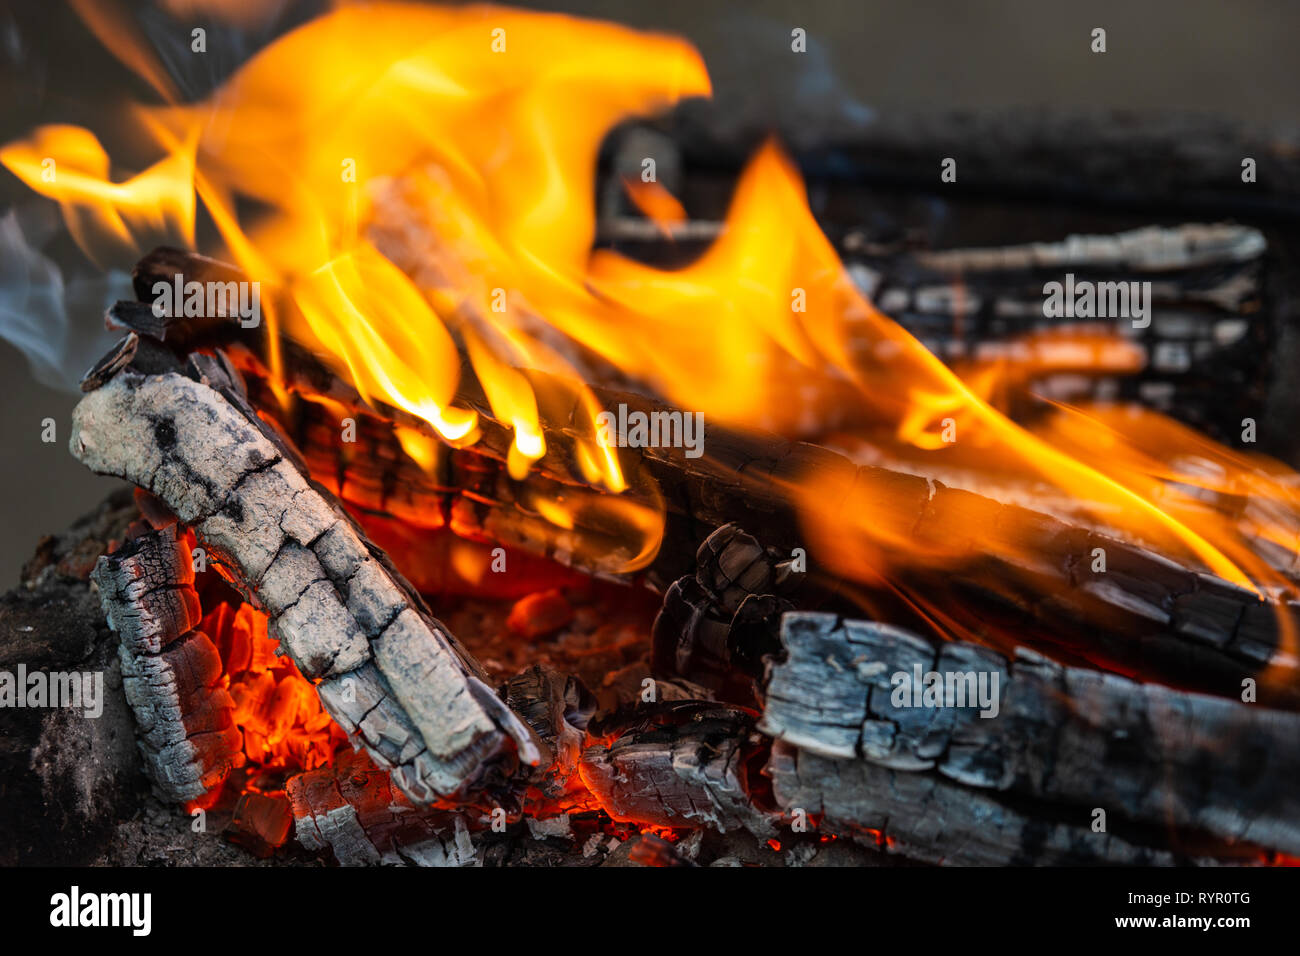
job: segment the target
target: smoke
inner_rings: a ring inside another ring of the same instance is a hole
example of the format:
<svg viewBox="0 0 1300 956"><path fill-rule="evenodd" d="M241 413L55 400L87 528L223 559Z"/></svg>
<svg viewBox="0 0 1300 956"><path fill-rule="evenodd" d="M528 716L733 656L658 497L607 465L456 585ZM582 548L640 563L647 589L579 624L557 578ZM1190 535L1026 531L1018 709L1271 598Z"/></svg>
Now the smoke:
<svg viewBox="0 0 1300 956"><path fill-rule="evenodd" d="M704 140L733 144L756 140L767 133L775 133L785 145L799 151L858 136L875 118L875 111L856 97L837 70L828 47L813 36L803 37L804 52L793 52L792 24L755 13L734 14L703 24L694 38L703 54L715 88L711 100L687 102L679 114Z"/></svg>
<svg viewBox="0 0 1300 956"><path fill-rule="evenodd" d="M184 100L191 102L210 96L240 67L279 36L325 12L326 4L316 0L158 0L158 7L142 6L134 11L134 23ZM202 53L195 52L195 29L202 30Z"/></svg>
<svg viewBox="0 0 1300 956"><path fill-rule="evenodd" d="M24 354L34 377L43 384L63 391L78 392L80 376L105 352L117 336L89 318L102 313L113 301L132 297L130 277L117 269L104 274L78 274L66 279L57 263L41 250L58 233L59 217L54 209L44 205L10 210L0 217L0 337Z"/></svg>

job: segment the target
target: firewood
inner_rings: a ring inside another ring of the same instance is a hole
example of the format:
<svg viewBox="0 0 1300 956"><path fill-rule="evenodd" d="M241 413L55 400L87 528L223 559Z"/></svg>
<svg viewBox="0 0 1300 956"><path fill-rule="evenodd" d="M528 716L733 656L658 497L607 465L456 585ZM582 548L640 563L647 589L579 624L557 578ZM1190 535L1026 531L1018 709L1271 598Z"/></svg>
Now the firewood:
<svg viewBox="0 0 1300 956"><path fill-rule="evenodd" d="M174 372L148 376L125 370L82 399L74 414L71 450L94 471L129 479L163 500L197 535L269 615L283 647L307 679L317 680L323 706L351 734L359 736L378 763L393 770L395 782L416 802L466 799L485 787L502 785L524 765L533 766L541 759L529 732L484 683L482 671L427 610L398 574L373 553L335 502L303 474L296 458L241 401L235 384L219 361L191 362L190 377Z"/></svg>
<svg viewBox="0 0 1300 956"><path fill-rule="evenodd" d="M698 549L696 574L678 579L665 593L662 607L653 625L653 661L658 674L681 676L713 689L728 701L753 705L760 699L756 682L765 672L764 656L780 651L779 627L782 614L796 607L787 597L798 585L800 575L791 572L790 564L734 524L726 524L709 535Z"/></svg>
<svg viewBox="0 0 1300 956"><path fill-rule="evenodd" d="M311 851L330 851L341 866L356 866L374 864L454 867L471 864L477 858L464 813L412 806L398 789L391 788L389 774L367 762L361 754L342 754L333 767L325 767L293 776L285 786L292 809L297 841Z"/></svg>
<svg viewBox="0 0 1300 956"><path fill-rule="evenodd" d="M765 749L762 738L754 730L752 717L738 708L698 702L660 704L651 714L626 727L610 744L592 744L582 754L582 777L598 801L613 819L635 821L667 827L709 827L723 832L740 827L765 839L776 834L776 818L755 805L750 793L751 778Z"/></svg>
<svg viewBox="0 0 1300 956"><path fill-rule="evenodd" d="M214 790L244 761L242 736L233 718L234 702L220 682L222 669L219 653L207 635L197 629L200 612L189 548L173 526L133 539L115 553L101 557L92 574L110 627L118 636L124 693L135 715L138 742L147 775L163 797L177 802L200 799Z"/></svg>
<svg viewBox="0 0 1300 956"><path fill-rule="evenodd" d="M1270 677L1260 699L1274 707L1300 708L1300 681L1294 656L1280 652L1279 616L1300 631L1300 606L1284 598L1263 597L1138 545L917 475L858 465L827 449L762 433L729 431L706 422L705 457L686 459L682 449L652 447L618 455L631 484L626 497L649 505L662 499L667 511L664 544L643 577L661 589L694 570L689 557L704 536L727 522L762 531L764 544L786 554L808 542L781 484L816 477L828 487L827 514L853 513L865 507L888 518L887 539L926 543L969 539L972 559L961 566L939 569L901 554L892 574L899 590L950 610L968 632L1005 651L1020 641L1068 662L1085 662L1127 673L1142 672L1178 685L1223 695L1237 695L1244 679ZM431 428L412 415L377 402L371 412L354 391L303 349L288 341L280 345L287 386L307 395L327 397L354 411L432 435ZM580 485L575 438L582 424L576 402L569 412L557 411L544 423L547 452L536 464L530 484ZM467 367L457 401L480 412L482 435L473 452L503 463L512 442L512 431L496 419ZM511 534L526 526L515 487L502 472L476 489L473 506L491 513L501 534ZM162 248L139 262L136 272L137 294L146 294L153 279L187 272L190 255ZM268 376L257 355L261 330L242 330L226 320L219 341L241 338L231 355L247 376ZM818 565L813 553L808 574L810 589L829 593L828 608L847 599L844 581ZM674 411L644 396L595 387L594 396L607 409L623 404L640 411ZM172 333L168 337L184 350L211 340L213 328ZM1096 547L1106 552L1108 571L1095 575L1086 570ZM897 602L896 594L884 589L870 592L871 601ZM200 258L192 268L199 276L214 267ZM520 540L540 534L537 523ZM279 409L269 405L261 409L273 418ZM908 601L890 610L908 614ZM926 627L923 619L901 622Z"/></svg>
<svg viewBox="0 0 1300 956"><path fill-rule="evenodd" d="M850 836L864 844L921 861L947 865L1161 865L1212 861L1212 857L1189 857L1110 832L1093 832L1089 812L1079 809L1070 820L1027 811L984 792L967 789L939 775L897 771L860 760L832 759L777 741L765 769L771 780L775 799L788 817L813 819L818 831Z"/></svg>
<svg viewBox="0 0 1300 956"><path fill-rule="evenodd" d="M508 680L503 695L507 705L525 721L546 749L545 773L533 781L533 789L526 797L531 812L540 811L551 814L582 805L586 791L577 773L586 738L586 729L596 706L595 698L578 678L562 674L548 666L536 665Z"/></svg>
<svg viewBox="0 0 1300 956"><path fill-rule="evenodd" d="M966 787L936 772L894 770L862 759L832 758L754 733L754 719L746 709L694 702L661 706L619 731L611 743L591 745L583 756L583 779L613 819L633 819L675 829L744 829L763 840L801 834L846 836L867 846L922 862L963 865L1169 864L1259 860L1264 852L1256 846L1235 847L1219 840L1191 838L1186 850L1167 850L1168 832L1163 828L1121 827L1110 821L1108 831L1094 832L1090 810L1014 799L1003 793Z"/></svg>
<svg viewBox="0 0 1300 956"><path fill-rule="evenodd" d="M1112 817L1205 832L1227 843L1253 844L1295 855L1300 849L1300 757L1292 743L1300 734L1300 715L1059 665L1033 652L1022 651L1011 661L990 650L963 643L936 644L889 625L797 612L784 615L780 631L785 658L772 665L760 730L801 750L834 759L859 759L900 772L934 772L967 788L1018 795L1058 809L1103 807ZM928 680L936 680L933 699L921 695Z"/></svg>
<svg viewBox="0 0 1300 956"><path fill-rule="evenodd" d="M1073 235L1061 241L1005 246L932 250L872 241L859 231L849 231L838 244L849 274L865 296L939 357L956 367L997 360L1003 378L1021 386L1010 396L1012 413L1026 416L1035 410L1024 394L1030 386L1059 400L1136 399L1223 439L1238 432L1241 418L1262 413L1273 371L1270 352L1278 338L1281 324L1266 304L1263 265L1267 242L1258 229L1226 223L1145 228L1111 235ZM1044 315L1044 284L1062 280L1067 272L1082 282L1151 282L1150 324L1140 330L1119 319L1090 319ZM722 224L700 221L681 223L667 244L657 223L624 218L602 221L598 239L624 247L633 242L638 259L677 251L677 244L716 239ZM1089 364L1075 364L1069 353L1026 342L1026 336L1069 326L1098 334ZM844 430L866 420L848 410L819 409L831 430ZM872 342L850 342L868 359Z"/></svg>
<svg viewBox="0 0 1300 956"><path fill-rule="evenodd" d="M1003 381L1010 383L1008 409L1016 417L1029 418L1042 408L1027 397L1030 390L1073 404L1094 400L1136 400L1226 440L1239 435L1241 418L1262 414L1273 373L1271 355L1281 328L1265 300L1263 264L1267 244L1261 231L1243 226L1224 224L1145 228L1113 235L1071 236L1063 241L975 249L903 250L876 247L856 233L844 240L851 275L873 302L942 359L958 368L997 361ZM1064 282L1068 273L1074 285L1120 282L1125 290L1149 282L1151 302L1142 328L1123 317L1089 318L1045 315L1045 283ZM1070 327L1098 335L1088 361L1078 365L1064 349L1051 350L1048 337L1037 344L1025 337Z"/></svg>

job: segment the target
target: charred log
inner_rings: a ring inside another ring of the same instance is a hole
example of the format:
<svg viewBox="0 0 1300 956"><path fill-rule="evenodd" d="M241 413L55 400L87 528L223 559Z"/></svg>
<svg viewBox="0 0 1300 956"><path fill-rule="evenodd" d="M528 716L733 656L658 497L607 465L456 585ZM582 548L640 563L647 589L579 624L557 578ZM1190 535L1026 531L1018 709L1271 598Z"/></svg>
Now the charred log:
<svg viewBox="0 0 1300 956"><path fill-rule="evenodd" d="M208 636L198 629L200 612L189 548L173 526L138 537L113 554L101 558L93 573L110 628L117 634L125 695L135 714L138 741L147 774L162 797L176 801L197 800L214 791L244 760L242 736L233 718L234 702L220 682L222 667L218 651Z"/></svg>
<svg viewBox="0 0 1300 956"><path fill-rule="evenodd" d="M1140 668L1168 682L1212 693L1236 695L1243 679L1271 674L1263 699L1273 707L1300 707L1295 660L1279 653L1281 624L1300 629L1300 608L1285 599L1269 599L1135 545L1013 505L951 487L917 475L858 465L827 449L757 433L738 433L706 425L704 458L687 459L680 448L646 448L620 457L631 484L627 498L653 506L661 489L668 516L664 544L645 575L660 588L695 570L684 559L710 531L728 523L762 531L764 543L787 555L806 540L782 486L815 477L826 487L826 514L881 514L880 539L913 542L923 551L935 541L950 550L953 541L969 540L972 559L943 569L896 554L897 591L872 591L868 600L887 603L891 616L916 627L929 626L909 610L919 600L952 608L963 631L1004 651L1024 642L1067 662L1086 662L1129 674ZM576 401L570 409L550 409L546 427L547 451L530 480L579 486L576 440L583 418ZM289 388L338 401L361 418L367 414L357 393L299 347L284 341L281 352ZM494 420L489 406L467 369L459 401L479 412L483 435L473 451L504 463L513 439L510 428ZM807 585L810 605L837 608L871 590L847 585L840 574L818 566L814 554ZM503 469L492 480L482 476L470 505L494 516L528 514ZM137 266L137 289L148 288L154 277L170 279L187 254L160 249ZM640 395L596 388L596 398L605 406L668 413L674 411ZM227 321L223 329L247 342L231 355L254 379L269 375L256 356L257 340ZM427 424L400 410L377 405L386 422L430 434ZM1103 575L1089 572L1089 557L1097 547L1106 552L1109 568ZM501 529L522 527L513 516L496 522ZM262 408L272 418L285 413L268 404ZM535 517L529 531L542 534L542 522ZM192 348L204 339L198 334L184 343Z"/></svg>
<svg viewBox="0 0 1300 956"><path fill-rule="evenodd" d="M791 613L784 616L780 633L786 656L772 666L760 730L807 752L834 759L858 759L902 773L935 771L942 777L976 790L1015 794L1054 807L1104 808L1111 815L1154 827L1162 825L1203 832L1229 844L1253 844L1294 855L1300 851L1300 792L1291 782L1300 779L1300 756L1291 744L1300 734L1300 716L1061 665L1024 650L1013 661L987 649L961 643L934 644L895 627L819 614Z"/></svg>
<svg viewBox="0 0 1300 956"><path fill-rule="evenodd" d="M741 827L762 838L775 835L776 818L755 805L752 794L760 782L754 778L765 749L761 736L754 732L753 719L746 712L723 705L688 702L664 705L626 729L609 744L592 744L582 755L582 777L602 807L613 819L646 822L666 827L709 827L722 832Z"/></svg>
<svg viewBox="0 0 1300 956"><path fill-rule="evenodd" d="M335 502L305 476L297 459L241 401L236 384L219 362L207 360L191 365L192 378L172 372L150 376L125 371L85 397L74 414L73 453L94 470L130 479L164 501L199 537L269 615L282 644L306 678L318 680L322 704L349 733L357 736L412 800L463 799L490 784L501 785L523 764L534 765L540 757L528 731L483 681L482 673L393 569L373 553Z"/></svg>
<svg viewBox="0 0 1300 956"><path fill-rule="evenodd" d="M653 628L653 660L657 673L687 678L717 691L725 699L752 705L760 699L756 682L764 673L764 656L780 650L779 623L783 612L794 609L794 603L774 592L793 593L801 576L792 569L790 560L762 547L757 540L732 523L715 530L698 548L696 575L681 578L668 589Z"/></svg>
<svg viewBox="0 0 1300 956"><path fill-rule="evenodd" d="M768 548L787 557L806 540L780 486L811 476L824 480L836 498L825 505L827 512L851 514L866 508L887 518L882 537L913 541L923 551L932 540L950 548L953 540L970 539L971 561L943 572L901 556L898 576L906 592L953 608L967 630L1009 650L1008 634L1063 658L1128 671L1142 665L1170 681L1211 692L1236 694L1243 679L1263 673L1279 646L1279 616L1300 626L1300 610L1290 602L1271 600L1113 537L917 476L853 464L841 456L812 445L709 429L706 458L688 459L670 449L643 449L647 476L668 491L665 541L644 576L660 587L695 571L681 560L714 528L733 523L762 530ZM582 550L557 546L556 529L519 498L518 487L503 470L509 436L502 432L502 444L481 443L472 451L448 453L445 477L431 479L409 464L388 474L387 501L423 501L442 493L451 528L463 533L582 563ZM848 609L858 600L837 574L818 566L814 555L801 592L807 605ZM542 494L562 494L573 473L544 460L528 484ZM1300 704L1295 682L1282 678L1269 684L1269 703L1287 708ZM1107 573L1090 573L1090 557L1098 547L1108 555ZM572 447L566 428L547 432L549 446ZM893 609L918 628L926 625L901 605ZM644 399L622 394L607 399L649 407ZM1277 673L1295 673L1287 657L1276 658ZM386 457L401 461L395 438ZM879 592L872 598L889 602L894 596ZM327 412L307 410L302 421ZM357 420L375 417L356 409Z"/></svg>
<svg viewBox="0 0 1300 956"><path fill-rule="evenodd" d="M856 234L844 240L851 273L866 295L941 358L957 367L996 360L1003 379L1017 386L1007 398L1012 417L1032 417L1040 408L1026 398L1030 390L1063 401L1133 399L1224 438L1239 434L1241 417L1259 415L1266 401L1280 325L1264 303L1263 262L1267 247L1263 234L1253 228L1226 224L1147 228L1114 235L1072 236L1062 242L970 249L898 251L877 248ZM1149 311L1140 322L1075 316L1073 302L1057 316L1045 316L1045 283L1068 281L1072 287L1131 290L1149 282ZM1081 365L1078 349L1053 349L1050 332L1063 329L1090 330L1097 336Z"/></svg>
<svg viewBox="0 0 1300 956"><path fill-rule="evenodd" d="M389 773L373 766L360 754L341 754L335 766L309 771L291 778L287 785L297 840L309 850L331 852L339 864L346 866L386 864L437 867L456 867L473 863L476 855L464 814L413 806L400 790L390 785Z"/></svg>

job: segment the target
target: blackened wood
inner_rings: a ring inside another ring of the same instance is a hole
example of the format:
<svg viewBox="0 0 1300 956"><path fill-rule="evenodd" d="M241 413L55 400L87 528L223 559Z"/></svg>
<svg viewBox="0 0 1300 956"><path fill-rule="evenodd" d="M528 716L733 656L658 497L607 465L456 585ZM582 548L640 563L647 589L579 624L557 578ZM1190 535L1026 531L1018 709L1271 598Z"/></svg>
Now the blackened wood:
<svg viewBox="0 0 1300 956"><path fill-rule="evenodd" d="M129 479L159 497L188 525L269 615L281 643L305 677L317 681L322 704L349 734L357 735L414 801L469 799L485 787L504 787L522 766L533 767L541 760L529 732L483 681L483 673L376 550L372 550L329 494L309 483L296 456L244 405L222 362L206 358L191 365L192 378L174 373L146 377L127 370L85 397L74 412L72 450L91 469Z"/></svg>
<svg viewBox="0 0 1300 956"><path fill-rule="evenodd" d="M1297 855L1300 842L1300 715L1059 665L1026 650L1011 660L985 648L961 643L936 644L891 626L821 614L789 613L782 620L783 659L772 666L760 730L797 747L830 758L857 759L902 772L931 772L975 790L1010 793L1053 807L1104 808L1110 817L1201 832L1227 843L1244 843ZM938 691L923 699L927 675L936 675Z"/></svg>
<svg viewBox="0 0 1300 956"><path fill-rule="evenodd" d="M826 514L880 514L885 540L914 541L921 552L935 540L951 552L953 540L969 540L971 559L941 571L907 553L888 553L895 590L851 587L874 601L903 601L892 609L902 614L919 602L945 607L967 633L1005 650L1020 641L1069 661L1084 661L1128 673L1139 671L1175 684L1235 697L1244 679L1270 674L1261 702L1280 707L1300 707L1300 680L1294 655L1280 654L1279 616L1300 630L1300 608L1285 599L1267 599L1133 544L920 476L856 464L828 449L767 434L727 430L705 422L704 457L691 460L676 448L619 449L619 458L629 482L628 498L649 505L662 500L668 512L664 546L644 574L660 588L694 571L689 557L707 533L729 522L761 532L765 544L787 554L808 543L782 485L816 478L827 487ZM547 452L535 465L535 474L563 485L580 485L576 436L586 420L576 396L570 405L546 409ZM285 341L281 348L287 386L306 395L325 396L364 416L358 393L300 347ZM457 402L479 412L483 434L474 451L504 462L514 437L510 428L495 419L468 365L464 365ZM666 413L674 409L640 395L597 387L592 390L602 407ZM141 278L173 276L188 254L163 248L143 259L136 269ZM245 336L231 355L245 374L266 377L255 337ZM414 416L378 402L373 404L383 419L432 435L431 427ZM809 583L833 594L843 588L841 577L822 568L811 554ZM480 496L490 508L512 500L511 487L502 479ZM1106 552L1108 569L1103 576L1089 573L1091 553L1100 546ZM546 388L547 395L572 394L570 389ZM284 411L267 406L262 410L273 418ZM232 337L245 331L227 321ZM924 617L906 622L927 626Z"/></svg>
<svg viewBox="0 0 1300 956"><path fill-rule="evenodd" d="M1265 267L1267 244L1259 229L1222 224L1145 228L1112 235L1073 235L1063 241L971 249L913 250L879 246L854 233L843 242L850 274L876 305L940 358L959 369L996 363L1002 384L998 399L1015 419L1025 420L1043 411L1030 392L1067 402L1132 400L1156 409L1231 444L1239 439L1242 417L1260 417L1276 370L1272 359L1282 331L1280 308L1268 300ZM1145 327L1139 328L1132 314L1075 318L1073 304L1055 316L1046 315L1046 283L1066 283L1068 274L1077 289L1117 282L1127 292L1149 287ZM1083 333L1091 334L1087 347L1053 347L1052 332ZM870 361L870 343L860 343L864 360Z"/></svg>
<svg viewBox="0 0 1300 956"><path fill-rule="evenodd" d="M120 370L132 362L135 357L140 341L139 336L134 332L128 332L114 348L85 373L80 383L81 391L86 392L99 387Z"/></svg>
<svg viewBox="0 0 1300 956"><path fill-rule="evenodd" d="M665 593L661 609L653 625L653 663L658 673L683 677L712 689L728 701L752 705L759 700L755 681L764 673L764 657L781 649L778 633L782 613L796 606L788 599L802 576L791 570L791 561L763 548L758 541L734 524L726 524L709 535L698 549L696 574L676 580Z"/></svg>
<svg viewBox="0 0 1300 956"><path fill-rule="evenodd" d="M118 635L124 691L136 718L137 738L147 774L162 796L173 801L195 800L217 788L244 760L242 735L234 720L234 700L221 684L222 668L219 652L207 635L197 629L200 611L189 547L173 526L139 536L114 553L100 558L93 575L110 628Z"/></svg>
<svg viewBox="0 0 1300 956"><path fill-rule="evenodd" d="M745 711L723 705L686 702L661 705L625 729L610 744L598 743L588 747L582 755L582 777L601 806L613 819L684 828L708 827L723 832L740 828L764 838L775 835L775 818L755 804L751 791L759 786L755 776L766 748L760 735L754 732L753 719Z"/></svg>
<svg viewBox="0 0 1300 956"><path fill-rule="evenodd" d="M291 804L297 841L311 851L330 851L341 866L402 865L453 867L471 864L477 858L464 813L412 805L399 788L392 786L389 773L368 763L363 754L342 753L333 765L296 775L287 782L286 791Z"/></svg>
<svg viewBox="0 0 1300 956"><path fill-rule="evenodd" d="M959 181L941 185L947 196L1051 199L1091 207L1158 208L1170 215L1216 216L1294 221L1300 218L1300 129L1293 124L1271 127L1203 113L1165 111L1024 109L884 111L870 123L798 155L803 173L814 182L848 181L859 187L883 187L933 192L939 189L938 159L959 158ZM679 111L666 127L689 165L716 166L720 161L737 168L769 132L764 126L737 136L734 123L721 124L710 118L707 103ZM1256 182L1242 182L1242 160L1247 157L1257 160Z"/></svg>

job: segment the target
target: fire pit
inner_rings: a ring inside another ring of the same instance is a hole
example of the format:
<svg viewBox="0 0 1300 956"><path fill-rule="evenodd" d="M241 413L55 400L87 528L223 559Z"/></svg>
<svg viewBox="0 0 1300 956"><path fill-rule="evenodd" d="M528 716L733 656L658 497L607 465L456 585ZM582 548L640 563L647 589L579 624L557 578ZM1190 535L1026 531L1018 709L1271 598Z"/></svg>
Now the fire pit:
<svg viewBox="0 0 1300 956"><path fill-rule="evenodd" d="M123 181L89 130L46 126L0 150L0 163L60 206L71 234L87 246L165 225L193 240L197 208L219 237L213 257L167 244L144 254L105 322L121 339L83 378L67 445L83 466L131 486L40 547L5 610L4 664L101 674L101 721L88 728L60 709L15 731L11 759L36 773L11 796L44 825L14 844L17 861L78 859L46 834L62 829L104 862L460 865L854 865L1279 864L1300 859L1300 662L1297 658L1300 476L1255 450L1296 270L1276 255L1295 237L1218 216L1110 223L1110 230L936 249L817 221L798 166L774 139L759 144L708 217L691 214L660 176L702 146L691 130L652 118L710 90L702 59L685 41L539 13L379 4L341 7L270 43L204 101L183 104L141 53L136 66L170 102L133 118L157 159ZM40 709L13 680L0 691Z"/></svg>

